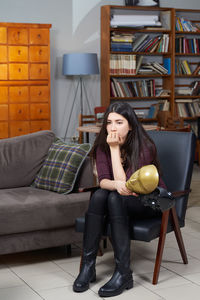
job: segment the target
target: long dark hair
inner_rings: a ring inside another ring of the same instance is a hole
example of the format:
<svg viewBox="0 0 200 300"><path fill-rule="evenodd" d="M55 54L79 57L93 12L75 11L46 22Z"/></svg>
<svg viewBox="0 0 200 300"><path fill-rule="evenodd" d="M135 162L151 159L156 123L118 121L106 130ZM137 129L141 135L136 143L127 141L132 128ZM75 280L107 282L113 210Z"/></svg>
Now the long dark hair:
<svg viewBox="0 0 200 300"><path fill-rule="evenodd" d="M107 120L110 113L113 112L117 113L124 117L128 122L131 129L128 133L126 139L124 143L121 147L121 152L125 161L124 165L126 169L131 167L133 171L137 170L139 167L139 160L143 157L145 161L145 152L149 151L152 158L152 163L157 167L158 171L160 170L158 161L157 156L156 146L152 140L148 135L142 126L137 117L132 107L126 103L119 102L115 103L112 103L107 109L104 115L104 120L100 132L96 138L92 151L91 155L92 154L94 161L96 157L96 150L99 146L100 149L108 154L110 153L109 146L106 141L107 135Z"/></svg>

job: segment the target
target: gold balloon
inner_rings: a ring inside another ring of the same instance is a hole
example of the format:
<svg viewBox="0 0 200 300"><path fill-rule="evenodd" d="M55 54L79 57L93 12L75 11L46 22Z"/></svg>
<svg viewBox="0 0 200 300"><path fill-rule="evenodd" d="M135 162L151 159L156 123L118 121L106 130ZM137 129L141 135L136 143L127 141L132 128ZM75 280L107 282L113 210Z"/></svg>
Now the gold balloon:
<svg viewBox="0 0 200 300"><path fill-rule="evenodd" d="M139 169L135 172L132 175L126 183L126 187L131 191L140 194L148 194L152 192L158 185L159 179L159 175L157 169L154 165L146 165Z"/></svg>

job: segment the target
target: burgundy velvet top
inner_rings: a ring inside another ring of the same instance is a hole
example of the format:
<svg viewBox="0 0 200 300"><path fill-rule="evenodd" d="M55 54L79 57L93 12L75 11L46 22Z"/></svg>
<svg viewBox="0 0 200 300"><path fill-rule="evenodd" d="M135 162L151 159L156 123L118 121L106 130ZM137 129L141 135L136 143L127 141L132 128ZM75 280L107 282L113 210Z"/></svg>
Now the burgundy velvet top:
<svg viewBox="0 0 200 300"><path fill-rule="evenodd" d="M113 180L114 178L112 168L111 156L110 155L106 155L106 153L101 150L100 147L98 147L96 153L96 165L99 183L102 179L108 179ZM145 149L143 157L139 159L139 168L141 168L141 167L152 163L152 158L150 153L148 149ZM126 180L128 180L133 173L133 170L130 168L128 168L126 172ZM159 180L159 186L165 188L166 188L166 186L161 177Z"/></svg>

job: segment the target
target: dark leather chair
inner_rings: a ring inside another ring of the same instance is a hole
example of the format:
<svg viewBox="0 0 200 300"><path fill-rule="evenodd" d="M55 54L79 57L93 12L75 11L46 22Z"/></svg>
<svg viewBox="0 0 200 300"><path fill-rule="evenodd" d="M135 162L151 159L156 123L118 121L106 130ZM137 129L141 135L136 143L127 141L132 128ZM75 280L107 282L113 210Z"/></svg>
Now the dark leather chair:
<svg viewBox="0 0 200 300"><path fill-rule="evenodd" d="M195 150L195 137L192 132L150 131L148 133L155 143L156 145L163 175L163 179L167 186L168 190L172 192L182 191L190 191L190 186L192 174ZM188 262L186 253L180 229L180 227L184 227L185 223L185 217L188 199L188 193L186 192L184 195L177 197L175 206L168 210L162 213L162 217L158 217L150 219L146 219L136 220L132 220L131 229L131 239L148 242L158 237L159 238L155 263L153 279L152 283L157 285L166 234L174 230L176 237L182 258L184 263L187 264ZM80 232L84 232L84 218L76 218L76 231ZM105 234L105 235L109 235L109 227L108 225Z"/></svg>

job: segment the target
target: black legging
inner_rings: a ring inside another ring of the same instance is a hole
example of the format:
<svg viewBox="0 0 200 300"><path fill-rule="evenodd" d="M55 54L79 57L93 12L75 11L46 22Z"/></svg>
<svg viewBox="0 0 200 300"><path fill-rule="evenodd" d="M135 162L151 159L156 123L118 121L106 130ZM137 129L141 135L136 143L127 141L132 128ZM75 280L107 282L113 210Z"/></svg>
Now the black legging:
<svg viewBox="0 0 200 300"><path fill-rule="evenodd" d="M135 219L146 218L150 218L161 215L161 213L152 209L148 207L143 206L140 200L140 197L130 196L124 196L120 195L117 191L111 191L103 189L98 189L92 196L89 205L88 209L88 213L92 213L98 215L109 215L110 217L121 216L125 216L123 217L129 216Z"/></svg>

